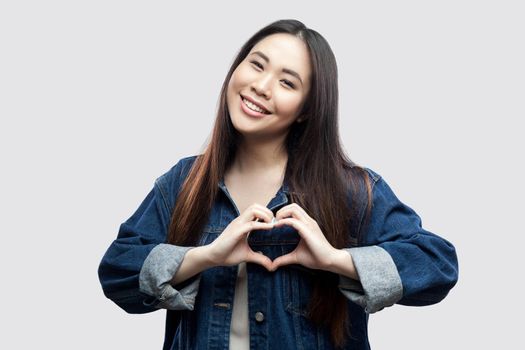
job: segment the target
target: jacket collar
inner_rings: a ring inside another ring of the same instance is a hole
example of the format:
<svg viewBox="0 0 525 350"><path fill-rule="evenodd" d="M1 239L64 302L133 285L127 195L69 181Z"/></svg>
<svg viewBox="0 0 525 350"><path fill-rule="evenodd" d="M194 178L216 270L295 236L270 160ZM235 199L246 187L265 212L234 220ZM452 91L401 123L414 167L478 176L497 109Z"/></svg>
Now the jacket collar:
<svg viewBox="0 0 525 350"><path fill-rule="evenodd" d="M275 195L268 204L268 209L273 209L288 203L290 202L289 197L289 184L286 178L283 182ZM231 202L233 206L235 204L228 191L223 179L221 178L219 181L218 186L225 194Z"/></svg>

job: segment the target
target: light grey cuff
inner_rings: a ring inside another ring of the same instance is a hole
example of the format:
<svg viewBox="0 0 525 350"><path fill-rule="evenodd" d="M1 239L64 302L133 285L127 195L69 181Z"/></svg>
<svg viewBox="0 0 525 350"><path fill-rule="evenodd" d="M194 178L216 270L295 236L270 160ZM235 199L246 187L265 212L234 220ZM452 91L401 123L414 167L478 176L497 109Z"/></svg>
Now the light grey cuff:
<svg viewBox="0 0 525 350"><path fill-rule="evenodd" d="M396 266L392 258L388 252L379 246L365 246L367 247L344 248L351 256L359 277L359 281L350 278L339 274L339 289L347 298L364 308L366 313L374 313L394 304L402 298L403 292L403 286Z"/></svg>
<svg viewBox="0 0 525 350"><path fill-rule="evenodd" d="M185 247L168 244L159 244L151 250L144 262L139 275L139 288L141 292L156 298L155 307L173 310L193 310L196 297L200 281L200 275L193 281L180 290L176 290L170 283L180 266L187 251L195 247Z"/></svg>

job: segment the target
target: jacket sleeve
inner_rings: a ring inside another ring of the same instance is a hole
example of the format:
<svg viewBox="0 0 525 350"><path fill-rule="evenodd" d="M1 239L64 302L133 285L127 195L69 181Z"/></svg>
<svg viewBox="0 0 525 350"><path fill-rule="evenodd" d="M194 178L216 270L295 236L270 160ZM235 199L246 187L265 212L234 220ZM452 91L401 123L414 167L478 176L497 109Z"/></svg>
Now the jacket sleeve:
<svg viewBox="0 0 525 350"><path fill-rule="evenodd" d="M182 247L165 243L171 214L167 203L165 174L156 180L153 188L147 195L133 215L120 225L117 237L108 248L99 265L98 272L100 282L105 295L128 313L145 313L155 311L161 308L176 310L193 310L194 303L198 288L200 277L193 278L178 285L176 289L169 283L179 268L185 254L191 247Z"/></svg>
<svg viewBox="0 0 525 350"><path fill-rule="evenodd" d="M374 173L375 184L372 191L373 197L371 215L365 233L362 246L344 249L351 255L360 280L358 281L339 274L339 288L346 297L360 305L369 313L377 312L396 303L411 306L420 306L434 304L442 300L456 283L458 278L458 262L454 246L447 240L422 228L421 219L415 211L400 201L382 177Z"/></svg>

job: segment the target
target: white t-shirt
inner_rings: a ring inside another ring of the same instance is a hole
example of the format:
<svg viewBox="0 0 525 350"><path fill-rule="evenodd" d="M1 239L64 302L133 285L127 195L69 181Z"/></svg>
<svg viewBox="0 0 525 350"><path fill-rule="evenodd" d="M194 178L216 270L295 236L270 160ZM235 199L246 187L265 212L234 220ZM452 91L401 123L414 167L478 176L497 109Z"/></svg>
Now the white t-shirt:
<svg viewBox="0 0 525 350"><path fill-rule="evenodd" d="M249 328L248 313L247 290L247 284L246 263L243 262L238 265L238 273L237 275L231 322L229 342L229 349L242 350L250 350Z"/></svg>

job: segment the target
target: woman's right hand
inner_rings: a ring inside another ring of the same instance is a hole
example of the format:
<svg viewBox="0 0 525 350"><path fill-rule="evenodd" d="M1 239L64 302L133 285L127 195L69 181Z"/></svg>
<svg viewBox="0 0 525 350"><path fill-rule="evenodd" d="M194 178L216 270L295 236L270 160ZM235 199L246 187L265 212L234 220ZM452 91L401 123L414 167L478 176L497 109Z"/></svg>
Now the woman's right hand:
<svg viewBox="0 0 525 350"><path fill-rule="evenodd" d="M273 212L264 206L255 203L247 208L225 228L223 232L209 245L208 250L210 255L209 257L215 266L229 266L236 265L242 262L250 262L259 264L263 266L268 270L271 270L272 262L269 258L262 254L254 252L248 244L248 234L253 230L266 230L271 229L275 226L272 221L274 217Z"/></svg>

